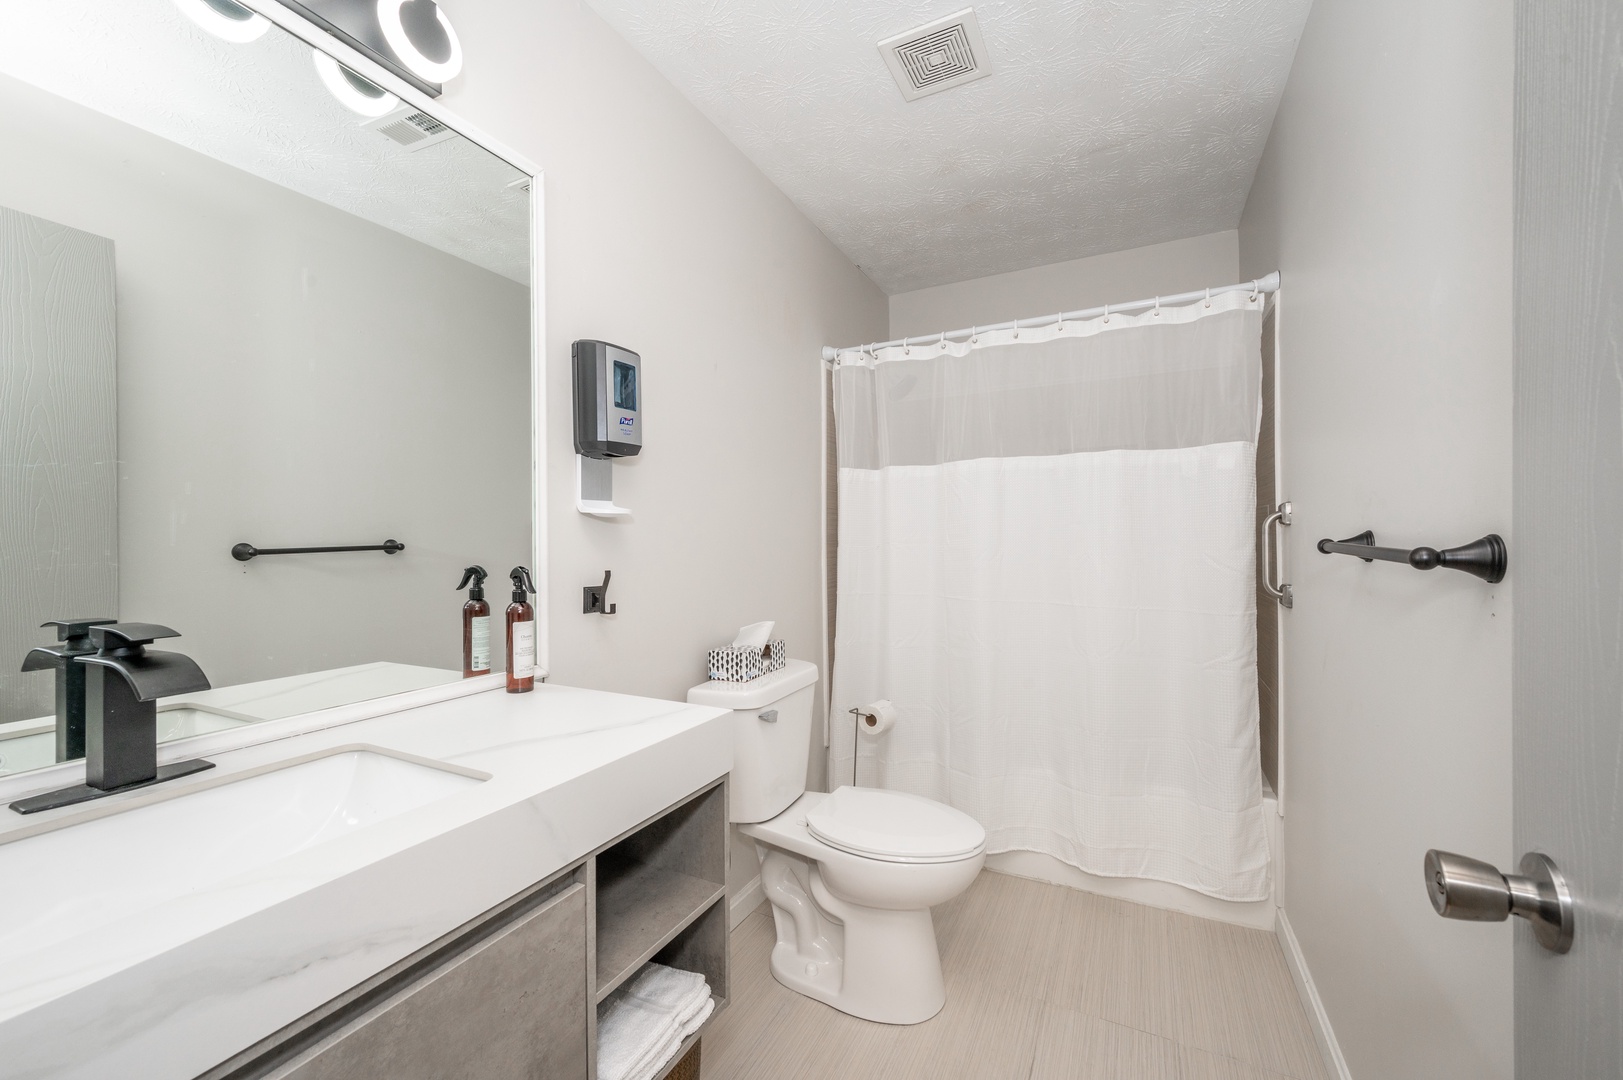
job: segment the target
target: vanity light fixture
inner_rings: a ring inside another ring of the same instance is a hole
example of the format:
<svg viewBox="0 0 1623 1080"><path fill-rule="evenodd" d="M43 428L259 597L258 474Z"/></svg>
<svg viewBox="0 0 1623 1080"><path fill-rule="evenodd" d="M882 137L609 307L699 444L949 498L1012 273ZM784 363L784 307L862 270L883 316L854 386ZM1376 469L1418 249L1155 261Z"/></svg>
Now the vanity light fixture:
<svg viewBox="0 0 1623 1080"><path fill-rule="evenodd" d="M267 18L232 0L174 0L175 5L198 26L221 39L234 44L245 44L256 40L267 32L271 24Z"/></svg>
<svg viewBox="0 0 1623 1080"><path fill-rule="evenodd" d="M366 117L384 116L399 107L400 101L397 96L350 70L322 51L313 49L312 57L316 71L322 82L338 101L352 111Z"/></svg>
<svg viewBox="0 0 1623 1080"><path fill-rule="evenodd" d="M377 0L376 12L379 25L389 46L411 72L425 80L438 83L449 81L461 72L463 57L460 42L444 12L433 0ZM432 59L426 52L445 55L441 60ZM429 10L438 22L429 21L426 17ZM412 24L409 30L406 24L408 17Z"/></svg>

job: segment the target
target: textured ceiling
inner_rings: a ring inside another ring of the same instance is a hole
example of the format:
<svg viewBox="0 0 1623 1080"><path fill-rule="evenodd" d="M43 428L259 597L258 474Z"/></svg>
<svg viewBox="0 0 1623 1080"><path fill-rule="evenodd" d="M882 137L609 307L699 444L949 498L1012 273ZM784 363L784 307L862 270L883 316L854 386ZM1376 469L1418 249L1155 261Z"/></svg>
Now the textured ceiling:
<svg viewBox="0 0 1623 1080"><path fill-rule="evenodd" d="M592 6L704 112L875 282L891 293L1236 228L1312 0L990 0L974 4L995 71L993 76L913 102L904 101L875 46L882 39L962 8L958 0L758 0L749 4L712 0L589 0Z"/></svg>
<svg viewBox="0 0 1623 1080"><path fill-rule="evenodd" d="M524 284L529 280L529 195L506 186L525 174L460 136L413 152L357 125L361 118L337 102L319 81L308 46L275 26L257 41L236 46L214 38L190 22L169 0L0 0L0 72L11 76L373 222Z"/></svg>

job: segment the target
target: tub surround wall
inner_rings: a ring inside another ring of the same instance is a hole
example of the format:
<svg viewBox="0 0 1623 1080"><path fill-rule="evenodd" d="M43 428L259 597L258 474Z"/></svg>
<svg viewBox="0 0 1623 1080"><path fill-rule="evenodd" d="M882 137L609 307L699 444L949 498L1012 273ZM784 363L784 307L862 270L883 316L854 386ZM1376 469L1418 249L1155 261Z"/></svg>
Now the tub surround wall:
<svg viewBox="0 0 1623 1080"><path fill-rule="evenodd" d="M1502 924L1442 923L1427 902L1420 871L1423 852L1434 845L1511 866L1510 609L1518 546L1510 530L1512 25L1510 0L1455 0L1419 7L1390 0L1319 0L1313 8L1240 229L1241 278L1281 269L1281 384L1283 492L1294 503L1296 522L1285 531L1286 579L1294 583L1295 609L1284 613L1287 817L1282 904L1352 1077L1510 1077L1512 1070L1512 936ZM1460 543L1491 531L1507 536L1511 576L1500 585L1317 554L1314 542L1367 529L1391 545Z"/></svg>
<svg viewBox="0 0 1623 1080"><path fill-rule="evenodd" d="M1084 308L1233 283L1239 279L1238 233L1232 230L897 294L889 298L889 337L912 336ZM856 339L831 344L856 344Z"/></svg>

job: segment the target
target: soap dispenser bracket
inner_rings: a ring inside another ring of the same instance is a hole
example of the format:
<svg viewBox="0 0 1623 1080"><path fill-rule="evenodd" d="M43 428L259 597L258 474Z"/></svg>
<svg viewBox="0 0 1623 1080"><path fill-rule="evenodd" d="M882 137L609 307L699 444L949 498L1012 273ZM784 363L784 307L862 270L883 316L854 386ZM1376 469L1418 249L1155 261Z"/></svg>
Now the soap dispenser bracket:
<svg viewBox="0 0 1623 1080"><path fill-rule="evenodd" d="M601 517L616 517L631 514L630 509L615 505L613 495L613 469L612 460L607 458L589 458L577 453L577 510L584 514Z"/></svg>
<svg viewBox="0 0 1623 1080"><path fill-rule="evenodd" d="M591 585L583 587L583 614L593 614L612 615L617 612L617 604L608 604L607 595L612 572L606 569L602 585Z"/></svg>

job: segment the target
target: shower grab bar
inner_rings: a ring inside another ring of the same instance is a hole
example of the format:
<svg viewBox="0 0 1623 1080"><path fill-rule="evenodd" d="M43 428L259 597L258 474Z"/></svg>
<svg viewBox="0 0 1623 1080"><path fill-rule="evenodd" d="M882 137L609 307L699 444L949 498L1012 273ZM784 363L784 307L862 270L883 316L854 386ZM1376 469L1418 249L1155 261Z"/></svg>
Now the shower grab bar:
<svg viewBox="0 0 1623 1080"><path fill-rule="evenodd" d="M1317 546L1321 553L1350 555L1368 562L1377 560L1404 563L1421 570L1429 570L1440 566L1465 572L1490 583L1503 581L1508 565L1508 548L1499 534L1489 534L1473 542L1453 548L1440 550L1425 546L1409 549L1374 546L1374 532L1367 530L1355 536L1339 541L1321 539Z"/></svg>
<svg viewBox="0 0 1623 1080"><path fill-rule="evenodd" d="M390 538L380 545L334 546L273 548L258 548L246 542L234 545L231 551L232 557L238 561L245 562L259 556L316 553L379 551L391 555L405 549L405 544Z"/></svg>
<svg viewBox="0 0 1623 1080"><path fill-rule="evenodd" d="M1262 588L1284 608L1291 609L1294 601L1291 583L1283 583L1276 586L1273 581L1276 568L1277 554L1270 542L1273 534L1273 527L1276 523L1288 527L1292 522L1292 511L1291 502L1281 502L1275 511L1267 516L1262 524L1259 542L1262 555Z"/></svg>

